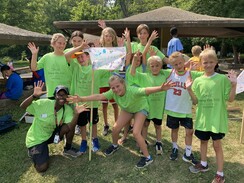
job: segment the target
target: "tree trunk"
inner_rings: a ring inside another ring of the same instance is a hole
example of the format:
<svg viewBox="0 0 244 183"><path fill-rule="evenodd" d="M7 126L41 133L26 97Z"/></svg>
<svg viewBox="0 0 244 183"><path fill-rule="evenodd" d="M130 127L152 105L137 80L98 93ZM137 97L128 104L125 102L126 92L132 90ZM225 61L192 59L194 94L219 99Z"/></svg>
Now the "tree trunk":
<svg viewBox="0 0 244 183"><path fill-rule="evenodd" d="M122 10L124 17L128 17L129 15L128 10L126 6L126 2L123 0L117 0L116 2L119 4Z"/></svg>
<svg viewBox="0 0 244 183"><path fill-rule="evenodd" d="M224 58L226 55L226 44L224 39L222 39L221 44L220 57L220 58Z"/></svg>

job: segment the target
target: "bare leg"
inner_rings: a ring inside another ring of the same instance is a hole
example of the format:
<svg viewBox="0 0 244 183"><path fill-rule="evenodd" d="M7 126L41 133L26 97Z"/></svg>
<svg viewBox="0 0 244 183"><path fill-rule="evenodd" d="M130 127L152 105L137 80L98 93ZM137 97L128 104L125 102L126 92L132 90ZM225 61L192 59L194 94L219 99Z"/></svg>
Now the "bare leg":
<svg viewBox="0 0 244 183"><path fill-rule="evenodd" d="M107 117L108 103L102 103L102 109L103 113L104 125L106 126L110 125L108 123Z"/></svg>
<svg viewBox="0 0 244 183"><path fill-rule="evenodd" d="M117 121L119 113L119 108L117 104L115 103L113 104L112 104L114 111L114 117L115 121Z"/></svg>
<svg viewBox="0 0 244 183"><path fill-rule="evenodd" d="M213 147L215 151L216 157L217 167L217 171L222 172L223 172L224 161L224 157L223 152L221 140L216 140L214 141L213 142Z"/></svg>

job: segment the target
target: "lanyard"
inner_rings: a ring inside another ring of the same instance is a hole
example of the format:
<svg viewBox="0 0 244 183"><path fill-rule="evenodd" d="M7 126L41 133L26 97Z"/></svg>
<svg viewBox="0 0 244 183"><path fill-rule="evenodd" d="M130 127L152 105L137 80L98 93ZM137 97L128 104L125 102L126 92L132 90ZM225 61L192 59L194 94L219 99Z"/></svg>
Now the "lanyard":
<svg viewBox="0 0 244 183"><path fill-rule="evenodd" d="M63 105L62 109L63 108L62 118L61 119L59 123L58 124L57 113L55 106L54 109L55 121L56 127L62 126L64 115L65 108Z"/></svg>

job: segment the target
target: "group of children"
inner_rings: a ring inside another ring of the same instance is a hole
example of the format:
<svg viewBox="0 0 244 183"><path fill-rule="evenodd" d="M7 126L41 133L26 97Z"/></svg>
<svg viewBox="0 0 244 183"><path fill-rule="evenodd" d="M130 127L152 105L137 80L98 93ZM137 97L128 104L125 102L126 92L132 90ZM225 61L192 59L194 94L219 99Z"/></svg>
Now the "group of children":
<svg viewBox="0 0 244 183"><path fill-rule="evenodd" d="M102 101L103 105L104 127L104 135L106 135L109 128L107 118L107 100L111 101L113 106L115 122L112 131L112 136L113 142L105 151L105 155L109 155L118 150L119 133L123 127L129 126L133 118L133 135L143 155L136 167L141 168L150 164L153 160L147 149L147 145L146 140L148 127L151 120L155 125L156 141L155 145L157 154L162 154L163 147L161 142L162 134L161 128L164 112L167 114L166 124L171 129L172 151L170 155L170 160L176 160L178 157L178 145L177 145L179 126L185 127L185 152L182 159L193 164L189 170L194 173L208 171L208 166L206 157L208 141L212 138L217 161L218 169L213 182L224 182L223 165L223 151L221 145L221 140L227 132L227 123L226 100L233 101L235 96L236 80L236 72L230 71L227 76L215 73L214 69L218 62L215 51L209 48L201 51L201 47L197 46L192 49L194 56L190 61L186 61L185 55L180 52L173 52L168 58L159 50L155 47L151 45L153 40L159 37L157 32L153 31L150 37L150 32L147 25L141 23L136 30L140 43L131 42L130 37L130 31L126 28L123 35L126 40L124 44L122 39L117 40L116 32L110 27L103 26L100 43L100 47L112 47L125 45L127 49L126 61L125 65L126 71L126 81L118 74L108 71L99 70L93 72L90 60L89 53L82 51L90 46L83 38L83 34L76 30L70 38L74 48L64 51L66 44L66 40L63 35L58 33L53 35L51 42L54 52L44 55L37 64L37 55L39 48L33 43L29 43L28 46L32 53L31 69L36 70L44 68L48 97L52 97L54 89L58 85L63 85L69 88L71 96L66 100L72 103L81 103L93 101ZM99 120L98 113L98 102L87 103L91 111L85 111L79 114L77 123L80 128L82 138L79 153L85 153L87 149L86 125L90 120L90 113L93 111L92 143L94 152L99 151L100 145L97 136L97 124ZM192 119L192 103L197 105L195 127L195 135L201 140L201 161L196 161L192 153L193 120ZM163 61L172 66L172 69L162 69ZM94 77L94 95L91 95L91 78ZM187 66L191 70L186 70ZM126 138L125 134L122 140Z"/></svg>

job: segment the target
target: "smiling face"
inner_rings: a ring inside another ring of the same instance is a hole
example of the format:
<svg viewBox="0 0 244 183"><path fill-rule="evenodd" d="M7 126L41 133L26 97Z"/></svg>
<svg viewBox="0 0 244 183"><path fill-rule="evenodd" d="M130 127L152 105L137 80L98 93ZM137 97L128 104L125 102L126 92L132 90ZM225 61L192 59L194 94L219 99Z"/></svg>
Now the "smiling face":
<svg viewBox="0 0 244 183"><path fill-rule="evenodd" d="M54 49L54 53L59 54L63 54L63 52L66 46L66 39L62 37L58 37L60 38L56 38L58 39L51 44L51 45L53 48Z"/></svg>
<svg viewBox="0 0 244 183"><path fill-rule="evenodd" d="M142 45L146 45L149 35L149 33L146 29L142 29L137 35L137 36L139 40Z"/></svg>
<svg viewBox="0 0 244 183"><path fill-rule="evenodd" d="M89 62L89 57L90 56L86 55L86 53L82 53L82 54L77 55L77 57L76 57L78 61L81 66L88 66Z"/></svg>
<svg viewBox="0 0 244 183"><path fill-rule="evenodd" d="M206 76L210 76L214 74L215 70L214 69L218 62L216 52L215 54L215 50L207 49L203 51L202 52L200 55L200 62L204 70Z"/></svg>
<svg viewBox="0 0 244 183"><path fill-rule="evenodd" d="M83 40L81 37L77 36L76 36L72 38L71 43L74 48L78 47L79 46L80 46Z"/></svg>
<svg viewBox="0 0 244 183"><path fill-rule="evenodd" d="M57 92L55 96L56 102L59 106L63 106L66 102L66 97L67 99L68 95L64 90L60 90L58 93Z"/></svg>
<svg viewBox="0 0 244 183"><path fill-rule="evenodd" d="M156 56L153 56L149 58L148 61L149 68L152 74L152 75L157 76L160 72L160 71L162 68L162 59L161 61L160 57Z"/></svg>
<svg viewBox="0 0 244 183"><path fill-rule="evenodd" d="M119 76L112 76L109 82L110 88L112 89L113 93L114 93L119 96L123 96L124 95L126 90L124 81L123 79L118 77Z"/></svg>

